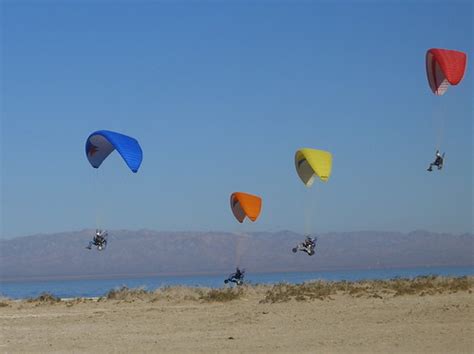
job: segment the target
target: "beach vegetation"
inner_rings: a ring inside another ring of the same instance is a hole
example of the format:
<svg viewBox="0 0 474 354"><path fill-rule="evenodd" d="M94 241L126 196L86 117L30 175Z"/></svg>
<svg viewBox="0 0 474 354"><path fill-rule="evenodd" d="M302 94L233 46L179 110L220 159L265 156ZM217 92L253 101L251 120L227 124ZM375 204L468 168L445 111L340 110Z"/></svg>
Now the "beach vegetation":
<svg viewBox="0 0 474 354"><path fill-rule="evenodd" d="M50 293L44 292L35 298L31 298L26 301L30 303L41 304L51 304L58 303L62 300L60 298Z"/></svg>
<svg viewBox="0 0 474 354"><path fill-rule="evenodd" d="M199 299L205 302L227 302L239 299L241 298L244 292L242 288L226 288L222 289L211 289L200 294Z"/></svg>

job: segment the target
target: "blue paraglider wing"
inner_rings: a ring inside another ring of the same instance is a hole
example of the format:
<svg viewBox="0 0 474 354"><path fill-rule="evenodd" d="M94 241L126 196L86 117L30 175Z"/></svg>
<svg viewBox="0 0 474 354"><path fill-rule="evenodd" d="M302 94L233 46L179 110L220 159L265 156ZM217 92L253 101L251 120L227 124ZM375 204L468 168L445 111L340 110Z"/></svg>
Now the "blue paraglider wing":
<svg viewBox="0 0 474 354"><path fill-rule="evenodd" d="M137 172L141 164L143 156L142 150L137 140L131 137L118 133L105 130L101 130L93 133L89 136L86 142L86 155L90 163L94 168L98 168L107 157L115 150L117 150L129 168L135 173Z"/></svg>

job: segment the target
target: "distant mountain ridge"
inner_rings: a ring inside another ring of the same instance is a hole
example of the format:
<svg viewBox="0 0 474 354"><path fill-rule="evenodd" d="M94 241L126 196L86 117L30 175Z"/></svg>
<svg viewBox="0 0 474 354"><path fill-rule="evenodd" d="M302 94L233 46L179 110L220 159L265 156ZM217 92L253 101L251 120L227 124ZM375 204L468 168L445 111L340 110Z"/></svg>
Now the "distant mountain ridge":
<svg viewBox="0 0 474 354"><path fill-rule="evenodd" d="M21 237L0 241L0 279L5 280L58 277L62 278L79 277L166 274L180 275L202 273L228 273L238 264L253 272L338 270L345 269L398 268L422 266L472 266L474 262L473 252L474 235L470 233L456 235L416 231L408 233L372 231L332 233L319 234L316 256L310 257L302 253L294 254L290 249L303 239L303 235L289 231L269 232L258 232L242 234L223 232L163 232L147 230L130 231L126 230L109 231L109 246L105 252L84 249L94 232L90 230Z"/></svg>

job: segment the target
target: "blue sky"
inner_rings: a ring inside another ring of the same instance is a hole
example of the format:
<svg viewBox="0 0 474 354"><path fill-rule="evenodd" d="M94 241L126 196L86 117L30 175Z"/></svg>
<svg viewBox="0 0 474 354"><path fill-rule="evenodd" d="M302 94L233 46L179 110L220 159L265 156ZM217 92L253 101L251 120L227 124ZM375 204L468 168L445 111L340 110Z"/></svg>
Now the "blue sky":
<svg viewBox="0 0 474 354"><path fill-rule="evenodd" d="M305 220L311 218L311 231L393 230L408 231L419 229L454 232L473 232L472 79L473 7L471 2L335 2L178 2L22 2L2 1L1 176L2 238L95 227L98 209L102 226L110 229L203 230L281 230L306 231ZM91 132L104 128L137 137L145 153L140 171L133 175L115 152L101 167L99 177L88 163L84 151L85 140ZM431 47L458 49L468 53L468 69L462 84L450 88L444 97L435 97L428 88L424 67L425 51ZM294 171L294 152L302 146L330 150L335 158L330 182L305 189ZM229 208L229 196L234 190L260 194L264 200L261 217L256 224L237 225ZM446 168L441 173L425 171L439 142L447 154Z"/></svg>

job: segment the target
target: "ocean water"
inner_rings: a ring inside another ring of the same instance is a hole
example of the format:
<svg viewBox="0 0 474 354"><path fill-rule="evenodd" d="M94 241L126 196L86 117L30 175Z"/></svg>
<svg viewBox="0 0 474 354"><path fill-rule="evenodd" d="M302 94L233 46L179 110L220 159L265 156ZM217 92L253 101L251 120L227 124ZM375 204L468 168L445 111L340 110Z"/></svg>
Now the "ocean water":
<svg viewBox="0 0 474 354"><path fill-rule="evenodd" d="M136 277L132 278L88 279L33 281L18 281L0 282L0 296L15 299L22 299L40 296L44 291L61 298L88 297L97 297L105 295L110 290L125 286L129 288L144 288L148 290L153 290L161 287L181 285L185 286L219 288L224 286L223 281L229 274L219 275L171 276ZM412 278L425 275L458 276L474 275L474 267L427 267L423 268L382 269L308 272L262 273L246 273L245 282L253 284L273 284L284 282L296 284L314 280L321 280L336 281L345 280L350 281L382 279L390 279L398 277L405 278Z"/></svg>

